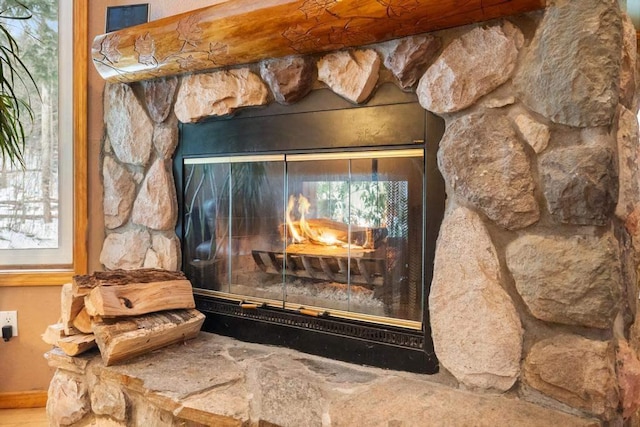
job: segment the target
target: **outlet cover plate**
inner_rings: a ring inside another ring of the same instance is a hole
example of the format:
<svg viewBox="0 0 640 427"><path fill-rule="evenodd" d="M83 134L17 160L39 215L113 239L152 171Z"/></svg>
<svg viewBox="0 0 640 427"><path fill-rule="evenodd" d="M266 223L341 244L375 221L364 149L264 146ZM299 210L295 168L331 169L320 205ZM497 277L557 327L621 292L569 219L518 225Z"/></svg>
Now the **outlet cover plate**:
<svg viewBox="0 0 640 427"><path fill-rule="evenodd" d="M18 333L17 311L0 311L0 326L11 325L12 327L12 333L13 337L18 336Z"/></svg>

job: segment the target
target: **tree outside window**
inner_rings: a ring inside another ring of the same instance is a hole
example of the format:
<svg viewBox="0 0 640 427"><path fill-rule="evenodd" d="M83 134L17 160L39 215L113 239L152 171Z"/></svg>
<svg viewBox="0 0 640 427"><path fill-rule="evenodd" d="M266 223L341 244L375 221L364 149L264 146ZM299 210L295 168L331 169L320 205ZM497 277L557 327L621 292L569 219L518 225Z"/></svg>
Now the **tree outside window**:
<svg viewBox="0 0 640 427"><path fill-rule="evenodd" d="M33 112L33 121L29 120L29 114L22 115L26 136L23 154L24 166L7 162L0 164L0 265L20 266L38 264L56 265L72 263L72 249L72 166L73 138L71 114L73 101L69 83L63 81L58 77L67 75L70 82L72 73L72 36L63 34L72 32L72 0L0 0L0 12L7 16L19 16L32 15L28 20L0 19L19 44L21 59L32 75L37 88L27 79L22 80L24 84L16 84L16 92L19 97L29 101Z"/></svg>

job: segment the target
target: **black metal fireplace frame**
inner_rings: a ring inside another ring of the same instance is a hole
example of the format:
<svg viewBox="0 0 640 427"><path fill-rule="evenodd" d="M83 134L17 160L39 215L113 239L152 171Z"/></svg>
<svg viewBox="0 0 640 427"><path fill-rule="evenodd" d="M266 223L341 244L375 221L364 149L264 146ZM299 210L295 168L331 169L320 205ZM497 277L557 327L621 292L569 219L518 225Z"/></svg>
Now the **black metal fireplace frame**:
<svg viewBox="0 0 640 427"><path fill-rule="evenodd" d="M419 107L415 94L401 91L393 83L380 86L366 105L355 106L325 89L314 91L299 103L288 106L273 103L267 107L242 109L232 116L210 119L194 124L179 124L180 141L174 157L174 171L179 211L176 232L181 241L183 234L183 158L218 155L268 154L273 152L310 153L317 151L354 151L384 148L425 148L425 201L427 205L425 236L423 328L418 330L327 316L312 316L274 307L242 308L239 302L210 295L206 290L194 289L196 307L206 315L203 330L252 342L285 346L306 352L349 362L422 373L436 373L438 369L429 327L428 294L433 271L435 244L444 210L444 184L437 167L436 156L438 143L444 131L444 121Z"/></svg>

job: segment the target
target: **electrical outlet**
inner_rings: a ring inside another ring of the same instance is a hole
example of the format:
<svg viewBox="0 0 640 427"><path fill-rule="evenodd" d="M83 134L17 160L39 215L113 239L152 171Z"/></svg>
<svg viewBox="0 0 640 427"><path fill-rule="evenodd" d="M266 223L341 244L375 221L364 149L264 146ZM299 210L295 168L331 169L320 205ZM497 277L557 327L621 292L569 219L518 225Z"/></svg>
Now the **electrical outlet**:
<svg viewBox="0 0 640 427"><path fill-rule="evenodd" d="M12 327L12 333L13 337L18 336L18 333L17 311L0 311L0 326L11 325Z"/></svg>

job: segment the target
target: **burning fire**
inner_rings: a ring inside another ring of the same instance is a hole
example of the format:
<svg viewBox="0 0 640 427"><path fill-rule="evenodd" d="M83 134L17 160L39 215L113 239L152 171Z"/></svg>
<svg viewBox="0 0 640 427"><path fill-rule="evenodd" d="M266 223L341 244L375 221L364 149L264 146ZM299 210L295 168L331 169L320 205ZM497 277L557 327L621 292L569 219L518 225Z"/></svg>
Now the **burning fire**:
<svg viewBox="0 0 640 427"><path fill-rule="evenodd" d="M308 241L315 244L330 246L340 246L347 245L347 241L340 240L334 232L317 227L312 227L310 223L306 218L310 210L311 205L308 199L300 193L298 198L292 195L289 198L286 213L286 220L288 229L292 238L295 243L302 243ZM299 215L299 220L295 222L291 216L297 202L298 207L297 211Z"/></svg>

